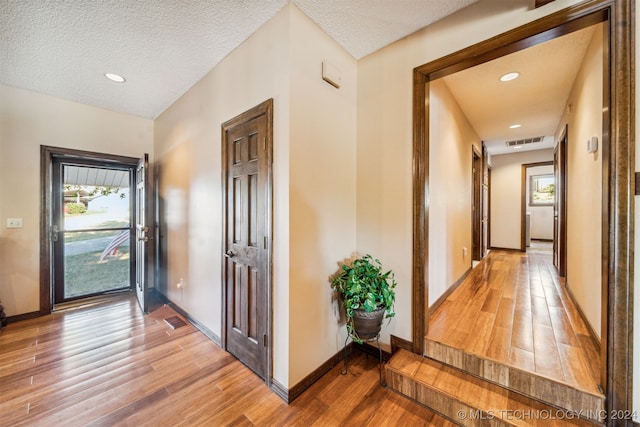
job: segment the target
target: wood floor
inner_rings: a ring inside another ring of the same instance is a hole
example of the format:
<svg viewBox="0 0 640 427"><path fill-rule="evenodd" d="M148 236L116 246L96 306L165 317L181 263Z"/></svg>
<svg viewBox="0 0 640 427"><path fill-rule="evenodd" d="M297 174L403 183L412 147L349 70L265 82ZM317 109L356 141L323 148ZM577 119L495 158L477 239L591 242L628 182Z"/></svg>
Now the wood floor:
<svg viewBox="0 0 640 427"><path fill-rule="evenodd" d="M258 377L189 324L174 330L163 320L178 315L166 305L143 317L134 299L121 298L98 306L68 310L44 317L11 324L0 332L0 426L183 426L192 425L215 426L326 426L365 425L388 426L451 426L455 425L419 405L379 385L376 360L357 353L350 358L350 374L340 375L341 364L337 366L289 405L268 389Z"/></svg>
<svg viewBox="0 0 640 427"><path fill-rule="evenodd" d="M598 346L590 336L588 328L569 296L563 282L559 279L553 266L551 252L543 250L532 250L527 253L491 251L489 255L443 303L430 318L427 339L471 354L566 384L597 396L602 394L598 388L600 356Z"/></svg>

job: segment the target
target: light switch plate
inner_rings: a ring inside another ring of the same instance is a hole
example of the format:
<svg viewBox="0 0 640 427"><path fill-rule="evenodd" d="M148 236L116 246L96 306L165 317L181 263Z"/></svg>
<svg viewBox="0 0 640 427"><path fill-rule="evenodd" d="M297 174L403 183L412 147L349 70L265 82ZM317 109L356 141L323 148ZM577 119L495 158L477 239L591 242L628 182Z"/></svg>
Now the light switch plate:
<svg viewBox="0 0 640 427"><path fill-rule="evenodd" d="M12 229L19 228L23 228L23 219L21 218L7 218L7 228L14 228Z"/></svg>

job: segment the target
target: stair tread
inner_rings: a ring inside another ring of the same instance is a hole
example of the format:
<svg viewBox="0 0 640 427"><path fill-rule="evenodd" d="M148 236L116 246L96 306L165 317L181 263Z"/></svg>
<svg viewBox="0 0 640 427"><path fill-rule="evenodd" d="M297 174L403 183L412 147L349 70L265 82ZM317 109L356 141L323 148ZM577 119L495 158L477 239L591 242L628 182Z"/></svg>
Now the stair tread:
<svg viewBox="0 0 640 427"><path fill-rule="evenodd" d="M410 378L417 383L435 390L468 407L478 409L491 416L509 420L508 424L515 425L531 425L537 416L541 424L546 420L548 426L549 419L541 419L548 414L561 419L553 420L560 425L595 425L587 420L574 418L563 410L492 383L464 372L460 370L432 359L422 357L404 350L399 350L391 359L387 365L386 369ZM450 416L455 414L444 414Z"/></svg>

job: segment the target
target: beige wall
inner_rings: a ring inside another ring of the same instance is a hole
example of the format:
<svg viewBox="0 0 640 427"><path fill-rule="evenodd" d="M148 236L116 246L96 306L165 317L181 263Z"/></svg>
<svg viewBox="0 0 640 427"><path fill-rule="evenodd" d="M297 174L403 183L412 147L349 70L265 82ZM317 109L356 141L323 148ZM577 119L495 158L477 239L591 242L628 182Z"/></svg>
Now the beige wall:
<svg viewBox="0 0 640 427"><path fill-rule="evenodd" d="M412 196L412 69L429 62L579 2L579 0L558 0L536 10L529 10L530 1L483 0L358 61L358 100L357 157L358 161L357 190L357 244L359 250L374 253L390 268L395 270L398 281L396 304L396 317L390 326L383 330L382 340L387 342L389 332L404 339L411 339Z"/></svg>
<svg viewBox="0 0 640 427"><path fill-rule="evenodd" d="M37 94L0 86L0 296L9 316L38 310L38 214L39 210L38 151L41 144L137 156L146 151L151 152L155 132L155 150L162 171L161 188L167 223L165 242L171 251L168 267L169 295L217 334L220 330L220 123L271 97L275 98L274 155L275 244L274 265L275 378L284 385L293 385L298 377L318 366L316 360L291 367L289 357L305 357L302 347L308 340L289 344L302 333L293 322L308 319L298 306L301 294L322 295L322 286L327 286L326 277L316 277L352 247L354 235L348 232L353 213L348 202L334 215L335 204L308 203L308 195L298 194L300 185L291 183L290 174L300 179L304 167L315 164L300 157L303 150L289 146L304 136L295 123L290 125L290 106L302 106L304 73L290 77L290 67L305 68L289 59L302 45L290 37L312 29L296 29L302 21L291 11L280 13L210 73L154 123ZM392 333L406 339L411 339L412 145L412 72L413 68L581 1L558 0L532 12L520 1L484 0L357 62L356 172L355 247L360 253L371 252L396 271L399 284L396 306L397 318L384 330L383 341ZM333 353L342 334L324 308L316 308L322 319L312 324L321 354ZM320 254L322 267L300 266L301 255L293 255L309 223L321 242L315 253ZM353 112L348 93L328 102L332 88L315 86L309 95L318 96L348 118ZM340 180L337 198L346 202L353 186L349 172L339 172ZM25 227L20 230L6 230L6 217L24 217ZM348 77L352 65L336 50L330 49ZM328 187L337 187L333 180L314 186L326 203ZM635 379L640 378L640 338L636 336ZM640 331L640 302L635 303L635 330ZM327 135L310 140L327 143L327 137L336 137L334 130L326 129ZM634 408L640 411L640 389L634 391ZM319 115L324 120L335 120L333 113L323 110ZM314 51L300 60L311 68ZM342 152L349 159L354 148L347 143ZM299 290L291 290L290 279L302 284ZM183 277L184 289L178 292L175 282ZM304 124L311 112L302 112L299 118ZM301 145L315 155L317 147ZM307 221L302 213L311 213L316 217ZM319 164L328 165L326 152ZM346 141L353 130L346 125ZM338 164L349 163L347 159L334 159ZM290 168L290 158L301 163ZM329 236L336 229L345 235ZM322 42L319 51L329 48ZM333 228L339 215L341 224ZM637 302L640 289L636 284Z"/></svg>
<svg viewBox="0 0 640 427"><path fill-rule="evenodd" d="M345 329L335 318L328 278L337 268L337 262L355 251L355 180L356 62L293 5L284 9L224 60L156 120L155 147L162 172L160 191L166 217L166 232L168 297L214 333L221 337L221 229L221 124L268 98L274 98L274 246L273 251L274 379L288 388L294 385L332 356L344 345ZM321 79L322 60L328 60L342 70L342 87L338 90ZM185 285L180 289L175 285L182 279Z"/></svg>
<svg viewBox="0 0 640 427"><path fill-rule="evenodd" d="M481 142L443 80L436 80L430 84L429 105L430 122L429 173L429 260L429 304L430 306L471 267L472 253L472 152L473 146L480 152Z"/></svg>
<svg viewBox="0 0 640 427"><path fill-rule="evenodd" d="M602 149L594 153L587 153L586 143L589 138L596 136L601 146L602 138L602 117L603 39L602 25L599 24L586 51L584 59L567 102L570 111L561 120L557 133L558 137L568 123L567 189L567 284L580 306L593 330L601 337L601 292L602 198Z"/></svg>
<svg viewBox="0 0 640 427"><path fill-rule="evenodd" d="M273 281L274 335L274 378L286 386L288 382L289 306L289 136L290 119L289 66L290 61L289 10L283 10L248 39L155 120L155 154L161 170L159 194L163 206L161 214L165 218L163 245L167 250L166 267L167 289L161 289L169 299L214 333L221 337L221 277L222 241L221 124L270 98L274 99L273 147L274 211ZM176 287L182 278L183 288Z"/></svg>
<svg viewBox="0 0 640 427"><path fill-rule="evenodd" d="M346 333L345 325L338 323L328 276L338 270L338 262L350 256L356 249L355 233L356 225L356 172L356 61L296 8L291 6L291 75L290 156L289 181L290 219L289 230L290 264L289 285L290 289L289 346L290 356L289 385L294 385L340 350L344 344ZM341 70L342 80L341 86L338 90L321 79L321 65L323 60L327 60Z"/></svg>
<svg viewBox="0 0 640 427"><path fill-rule="evenodd" d="M152 153L153 123L149 120L100 109L36 93L0 85L0 298L8 316L39 311L40 210L40 146L45 145L135 157L140 157L144 152ZM24 225L23 229L6 229L6 219L10 217L23 218Z"/></svg>
<svg viewBox="0 0 640 427"><path fill-rule="evenodd" d="M521 246L522 202L522 164L553 161L553 149L547 149L491 156L491 215L490 220L491 234L490 247L514 249L520 250Z"/></svg>

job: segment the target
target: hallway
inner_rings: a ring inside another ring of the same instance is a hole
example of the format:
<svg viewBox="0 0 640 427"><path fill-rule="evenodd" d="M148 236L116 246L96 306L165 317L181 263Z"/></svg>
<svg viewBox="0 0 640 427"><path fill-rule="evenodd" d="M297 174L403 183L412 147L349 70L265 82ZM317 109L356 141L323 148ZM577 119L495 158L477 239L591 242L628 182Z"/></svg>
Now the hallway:
<svg viewBox="0 0 640 427"><path fill-rule="evenodd" d="M464 281L431 315L426 340L427 356L468 371L473 374L510 387L524 387L527 393L549 402L550 396L556 400L551 402L565 407L586 408L596 407L604 398L599 388L600 357L598 345L590 336L588 327L570 297L563 280L559 278L553 265L551 252L538 246L526 253L493 250L469 275ZM487 360L497 373L486 372Z"/></svg>

